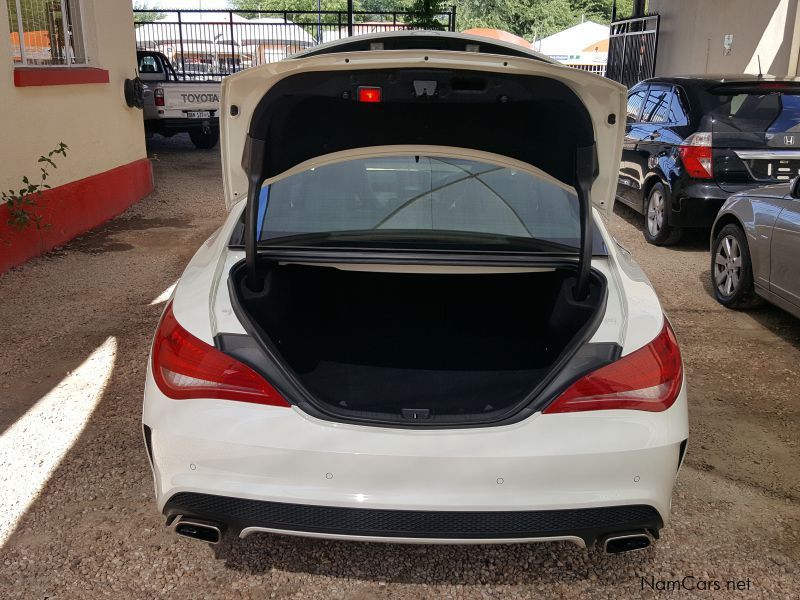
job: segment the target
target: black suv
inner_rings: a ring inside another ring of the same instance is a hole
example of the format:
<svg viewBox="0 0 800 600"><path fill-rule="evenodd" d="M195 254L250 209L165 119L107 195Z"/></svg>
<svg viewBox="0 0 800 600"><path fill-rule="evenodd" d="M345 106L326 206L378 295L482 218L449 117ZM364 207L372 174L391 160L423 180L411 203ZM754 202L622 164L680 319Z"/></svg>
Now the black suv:
<svg viewBox="0 0 800 600"><path fill-rule="evenodd" d="M626 129L616 197L645 216L644 235L649 243L665 245L678 241L682 228L710 228L719 209L727 197L735 192L791 179L800 172L800 79L738 75L734 76L680 76L655 78L642 82L631 89L628 96Z"/></svg>

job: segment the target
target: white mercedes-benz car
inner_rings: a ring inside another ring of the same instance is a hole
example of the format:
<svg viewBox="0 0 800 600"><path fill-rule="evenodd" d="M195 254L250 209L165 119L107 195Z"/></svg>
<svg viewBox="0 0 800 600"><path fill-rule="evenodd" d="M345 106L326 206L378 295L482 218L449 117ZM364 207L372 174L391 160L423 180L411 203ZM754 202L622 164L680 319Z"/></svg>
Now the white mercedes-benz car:
<svg viewBox="0 0 800 600"><path fill-rule="evenodd" d="M688 439L686 384L677 340L645 275L611 237L602 220L612 211L625 119L625 89L618 84L496 40L433 32L394 32L322 45L294 58L247 70L224 79L221 117L224 190L229 214L223 226L200 248L180 278L158 326L147 371L143 417L144 439L153 469L158 508L178 534L210 542L260 532L354 540L436 543L500 543L566 540L619 553L649 546L669 519L672 490Z"/></svg>

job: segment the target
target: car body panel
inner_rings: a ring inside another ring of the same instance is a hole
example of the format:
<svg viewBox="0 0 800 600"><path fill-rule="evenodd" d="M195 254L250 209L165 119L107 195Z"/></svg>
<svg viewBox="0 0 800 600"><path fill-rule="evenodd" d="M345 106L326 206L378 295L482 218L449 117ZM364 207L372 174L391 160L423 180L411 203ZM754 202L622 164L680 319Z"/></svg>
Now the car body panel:
<svg viewBox="0 0 800 600"><path fill-rule="evenodd" d="M148 363L144 397L143 422L151 428L150 444L157 502L162 511L170 499L181 492L319 506L444 511L520 511L640 505L653 506L666 524L669 517L672 490L688 434L688 412L685 380L675 403L664 412L612 410L544 415L540 412L513 424L478 428L416 429L365 426L318 419L297 409L212 399L172 400L159 391ZM246 202L239 201L230 212L223 226L199 249L178 282L173 295L173 313L184 328L211 345L219 332L244 334L244 328L233 313L226 281L229 268L242 259L244 251L227 246ZM650 342L664 326L664 316L652 286L626 250L617 245L606 230L599 211L593 213L609 255L593 257L592 267L607 276L609 293L605 315L590 342L617 342L626 355ZM410 538L423 543L468 542L464 540ZM371 540L369 535L352 539Z"/></svg>
<svg viewBox="0 0 800 600"><path fill-rule="evenodd" d="M733 216L743 229L747 237L753 270L753 275L755 284L765 289L769 289L770 275L770 252L773 226L782 208L774 203L780 198L768 198L738 194L729 199L722 208L717 219L717 223L723 221L725 215ZM715 225L712 231L718 231L719 227Z"/></svg>
<svg viewBox="0 0 800 600"><path fill-rule="evenodd" d="M664 523L668 522L672 490L688 432L687 399L685 381L677 401L665 412L614 410L545 415L540 412L514 424L489 427L416 430L350 424L313 418L296 407L285 408L219 400L172 400L157 388L148 364L143 419L152 429L153 472L159 510L177 493L189 492L248 499L326 506L449 511L543 510L642 504L656 508ZM181 325L211 345L217 332L244 334L244 328L233 313L227 285L219 285L231 267L245 256L242 249L226 247L245 204L242 200L231 210L225 223L191 260L174 291L173 310ZM664 316L652 286L626 250L614 243L596 210L593 215L608 248L608 256L595 256L591 265L606 276L609 290L606 312L590 342L617 342L626 355L647 344L663 328ZM424 543L440 543L448 540L411 538ZM368 535L353 539L372 540Z"/></svg>
<svg viewBox="0 0 800 600"><path fill-rule="evenodd" d="M332 422L311 417L300 410L215 400L174 401L162 396L149 375L147 384L144 422L160 424L151 433L157 498L159 509L177 492L187 491L249 499L348 507L455 511L472 510L540 510L628 504L651 504L667 521L672 487L678 470L679 446L687 437L685 386L674 406L660 414L641 411L598 411L550 415L538 414L512 425L473 429L419 430L381 428Z"/></svg>
<svg viewBox="0 0 800 600"><path fill-rule="evenodd" d="M640 213L645 214L645 201L649 191L655 183L660 182L666 187L668 197L673 197L673 186L680 181L680 169L676 169L677 155L677 146L689 133L692 128L689 119L686 96L685 92L657 80L650 80L633 87L629 93L629 97L640 91L645 93L643 105L636 120L627 124L626 137L622 154L616 195L618 199ZM655 123L639 121L643 117L649 95L653 88L656 92L667 94L663 100L671 107L674 101L683 108L677 112L667 112L667 116L676 114L675 120ZM672 223L674 207L667 214L668 222Z"/></svg>
<svg viewBox="0 0 800 600"><path fill-rule="evenodd" d="M178 79L174 69L165 55L159 52L139 50L137 56L140 71L139 75L144 85L143 93L144 103L143 110L145 126L149 132L167 134L218 126L218 114L220 106L220 83L212 81L182 81ZM164 106L156 106L154 94L157 89L163 90L164 98ZM206 117L190 117L190 113L209 113ZM152 72L141 71L146 67L150 67Z"/></svg>
<svg viewBox="0 0 800 600"><path fill-rule="evenodd" d="M223 175L226 203L228 207L247 194L248 176L241 164L242 157L238 150L244 148L252 114L259 102L268 90L284 78L306 72L337 72L370 69L457 69L520 75L544 76L564 84L578 96L586 107L592 120L599 164L599 173L592 187L592 202L608 216L613 207L613 193L617 179L617 158L621 152L622 134L621 117L624 113L625 89L618 84L582 71L527 58L458 52L423 50L359 52L313 56L307 59L282 61L249 69L226 78L223 83L222 118L221 122ZM231 115L231 105L237 106L236 116ZM611 114L615 115L615 124L608 122Z"/></svg>
<svg viewBox="0 0 800 600"><path fill-rule="evenodd" d="M800 318L800 210L800 200L789 196L789 184L778 184L732 195L722 207L712 229L711 245L719 231L726 223L734 223L740 226L746 234L752 266L755 292Z"/></svg>
<svg viewBox="0 0 800 600"><path fill-rule="evenodd" d="M290 60L304 59L310 56L361 50L374 50L377 44L384 50L394 50L402 48L423 48L445 50L456 50L503 55L519 56L552 64L561 64L548 56L515 43L496 38L473 34L431 30L404 30L400 31L383 31L359 35L340 40L335 40L310 47L291 56ZM468 44L473 49L467 49Z"/></svg>
<svg viewBox="0 0 800 600"><path fill-rule="evenodd" d="M759 136L751 133L747 139L740 140L730 134L715 132L713 158L715 178L706 180L692 179L685 172L677 149L681 141L696 131L713 131L714 123L708 113L712 108L707 90L719 85L737 84L750 85L762 82L797 82L796 78L766 76L762 79L745 75L689 75L651 78L631 88L628 98L640 91L645 90L643 106L634 122L628 123L618 178L616 198L644 215L646 197L653 183L660 181L666 188L670 209L667 213L668 225L675 227L708 227L713 223L720 208L731 194L756 189L764 184L740 175L746 170L744 163L734 155L737 147L753 152L752 148L759 148L758 155L774 149L784 152L786 145L783 135L774 133L781 128L775 123ZM644 105L649 95L647 90L655 88L671 87L672 93L685 117L654 123L640 122L644 117ZM800 143L800 136L793 136L793 141Z"/></svg>
<svg viewBox="0 0 800 600"><path fill-rule="evenodd" d="M668 521L673 487L689 437L686 379L682 379L676 401L660 412L621 409L555 413L531 412L510 423L470 427L462 423L435 428L357 424L315 417L296 405L282 406L207 398L177 400L166 396L155 382L151 358L146 369L143 420L159 509L171 516L170 503L179 493L310 506L444 512L447 520L456 512L537 511L642 506L658 518L638 527L639 534L656 535L659 527ZM586 344L613 345L615 359L645 347L665 330L665 316L652 285L624 248L615 243L602 220L611 210L622 136L624 88L592 75L532 58L426 50L321 54L252 69L224 80L222 156L228 217L218 231L197 251L175 286L170 305L175 320L190 334L211 346L223 335L248 335L236 314L228 285L232 267L246 255L233 234L240 229L248 183L241 159L251 114L269 86L295 72L420 67L541 75L561 81L585 101L595 132L600 169L593 191L595 206L590 213L608 253L591 257L591 268L606 279L607 296L602 318ZM578 265L579 255L525 255L514 267L466 264L425 263L396 265L340 263L339 268L439 272L490 272ZM399 152L398 147L375 147L317 156L278 175L356 156ZM533 166L471 150L436 147L427 150L498 162L547 177ZM419 535L390 541L468 542L476 540ZM590 534L586 525L576 534L582 543L593 543L600 533ZM607 534L632 529L619 521L605 525ZM315 529L291 533L336 537ZM570 530L557 538L577 541ZM509 536L502 535L482 541L504 541ZM379 535L357 539L387 540Z"/></svg>
<svg viewBox="0 0 800 600"><path fill-rule="evenodd" d="M792 304L800 309L800 199L787 196L782 201L783 207L773 227L772 240L770 255L770 291Z"/></svg>

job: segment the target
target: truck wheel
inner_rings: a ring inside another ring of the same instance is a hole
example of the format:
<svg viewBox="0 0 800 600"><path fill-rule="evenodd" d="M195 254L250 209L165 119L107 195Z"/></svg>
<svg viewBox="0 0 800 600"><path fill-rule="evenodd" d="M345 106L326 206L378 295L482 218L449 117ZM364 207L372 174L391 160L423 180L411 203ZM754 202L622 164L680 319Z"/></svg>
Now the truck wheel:
<svg viewBox="0 0 800 600"><path fill-rule="evenodd" d="M215 147L219 139L219 130L212 130L207 133L197 130L199 131L190 131L189 134L191 140L197 149L211 149Z"/></svg>

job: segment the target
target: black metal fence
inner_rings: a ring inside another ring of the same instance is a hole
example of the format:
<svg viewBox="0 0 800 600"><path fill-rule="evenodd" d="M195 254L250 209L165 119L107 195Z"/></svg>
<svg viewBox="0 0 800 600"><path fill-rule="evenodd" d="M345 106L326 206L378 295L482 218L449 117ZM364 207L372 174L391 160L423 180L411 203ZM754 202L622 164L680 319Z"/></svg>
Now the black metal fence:
<svg viewBox="0 0 800 600"><path fill-rule="evenodd" d="M272 12L250 11L194 11L161 9L157 11L133 10L137 49L163 52L174 66L179 78L189 80L203 80L216 79L252 66L273 62L318 44L355 35L388 31L412 29L408 13L400 12L332 11L286 11ZM452 9L437 16L443 28L455 32L456 11Z"/></svg>
<svg viewBox="0 0 800 600"><path fill-rule="evenodd" d="M658 14L635 18L612 22L610 28L608 59L606 70L606 77L630 87L645 79L654 76L657 52L660 18Z"/></svg>

